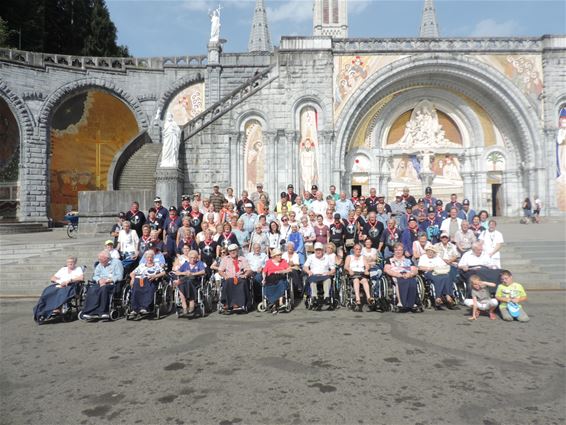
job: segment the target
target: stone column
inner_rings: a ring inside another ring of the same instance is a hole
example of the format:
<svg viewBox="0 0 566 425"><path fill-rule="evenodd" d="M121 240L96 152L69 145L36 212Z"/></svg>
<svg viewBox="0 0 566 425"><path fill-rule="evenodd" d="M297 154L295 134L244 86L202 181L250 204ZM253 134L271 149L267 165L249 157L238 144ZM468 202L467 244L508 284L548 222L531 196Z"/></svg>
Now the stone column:
<svg viewBox="0 0 566 425"><path fill-rule="evenodd" d="M513 170L507 170L503 172L503 177L502 181L504 192L503 190L505 206L504 204L503 215L508 216L520 216L522 212L521 207L522 200L525 196L521 196L523 191L520 181L521 171Z"/></svg>
<svg viewBox="0 0 566 425"><path fill-rule="evenodd" d="M208 54L207 73L205 94L207 107L209 107L220 100L221 96L221 76L222 68L220 65L220 56L222 52L222 45L218 42L210 42L208 45Z"/></svg>
<svg viewBox="0 0 566 425"><path fill-rule="evenodd" d="M279 164L279 149L276 137L276 132L272 131L263 131L263 138L265 145L265 175L263 178L264 190L269 193L271 202L270 208L273 208L273 202L278 201L279 197L277 193L278 182L277 179L277 171Z"/></svg>

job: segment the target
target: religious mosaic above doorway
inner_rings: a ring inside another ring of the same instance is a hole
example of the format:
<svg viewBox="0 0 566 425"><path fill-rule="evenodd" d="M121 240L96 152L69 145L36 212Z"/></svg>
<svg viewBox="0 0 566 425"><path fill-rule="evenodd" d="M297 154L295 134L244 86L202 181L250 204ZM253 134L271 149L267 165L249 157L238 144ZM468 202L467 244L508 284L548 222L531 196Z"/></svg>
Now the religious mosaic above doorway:
<svg viewBox="0 0 566 425"><path fill-rule="evenodd" d="M170 103L164 116L166 117L169 112L173 113L173 118L177 125L181 127L187 124L191 120L205 110L205 82L202 83L194 84L184 89L176 95Z"/></svg>

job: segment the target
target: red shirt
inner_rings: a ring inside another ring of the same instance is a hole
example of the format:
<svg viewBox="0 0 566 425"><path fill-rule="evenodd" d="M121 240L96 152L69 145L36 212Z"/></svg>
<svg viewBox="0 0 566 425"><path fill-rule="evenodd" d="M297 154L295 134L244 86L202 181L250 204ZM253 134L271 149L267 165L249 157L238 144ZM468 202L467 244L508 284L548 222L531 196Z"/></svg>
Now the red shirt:
<svg viewBox="0 0 566 425"><path fill-rule="evenodd" d="M289 266L287 262L283 259L280 261L279 265L276 265L271 259L269 260L268 260L264 268L264 271L266 274L268 276L276 272L286 270Z"/></svg>

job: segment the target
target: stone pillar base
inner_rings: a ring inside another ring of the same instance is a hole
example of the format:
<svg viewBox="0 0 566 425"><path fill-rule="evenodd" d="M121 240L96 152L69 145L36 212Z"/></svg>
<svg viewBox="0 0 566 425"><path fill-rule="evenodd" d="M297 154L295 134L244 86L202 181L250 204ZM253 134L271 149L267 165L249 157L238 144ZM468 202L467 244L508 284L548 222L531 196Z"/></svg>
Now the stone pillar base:
<svg viewBox="0 0 566 425"><path fill-rule="evenodd" d="M166 208L173 206L178 207L180 204L180 200L182 195L184 178L183 172L177 168L158 168L156 172L156 196L161 197L163 206Z"/></svg>

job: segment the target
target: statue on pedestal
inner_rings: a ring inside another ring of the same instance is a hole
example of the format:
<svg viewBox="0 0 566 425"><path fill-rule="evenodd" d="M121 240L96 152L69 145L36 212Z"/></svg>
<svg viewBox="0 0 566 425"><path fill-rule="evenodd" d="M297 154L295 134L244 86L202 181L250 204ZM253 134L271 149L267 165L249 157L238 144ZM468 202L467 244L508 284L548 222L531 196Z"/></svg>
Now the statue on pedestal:
<svg viewBox="0 0 566 425"><path fill-rule="evenodd" d="M217 8L209 12L209 17L211 21L211 27L210 38L209 43L219 43L220 31L221 26L220 21L220 14L221 8L220 4Z"/></svg>
<svg viewBox="0 0 566 425"><path fill-rule="evenodd" d="M174 121L172 113L168 113L167 118L163 126L162 138L163 142L162 153L160 167L163 168L176 168L178 163L178 154L179 150L181 129Z"/></svg>

